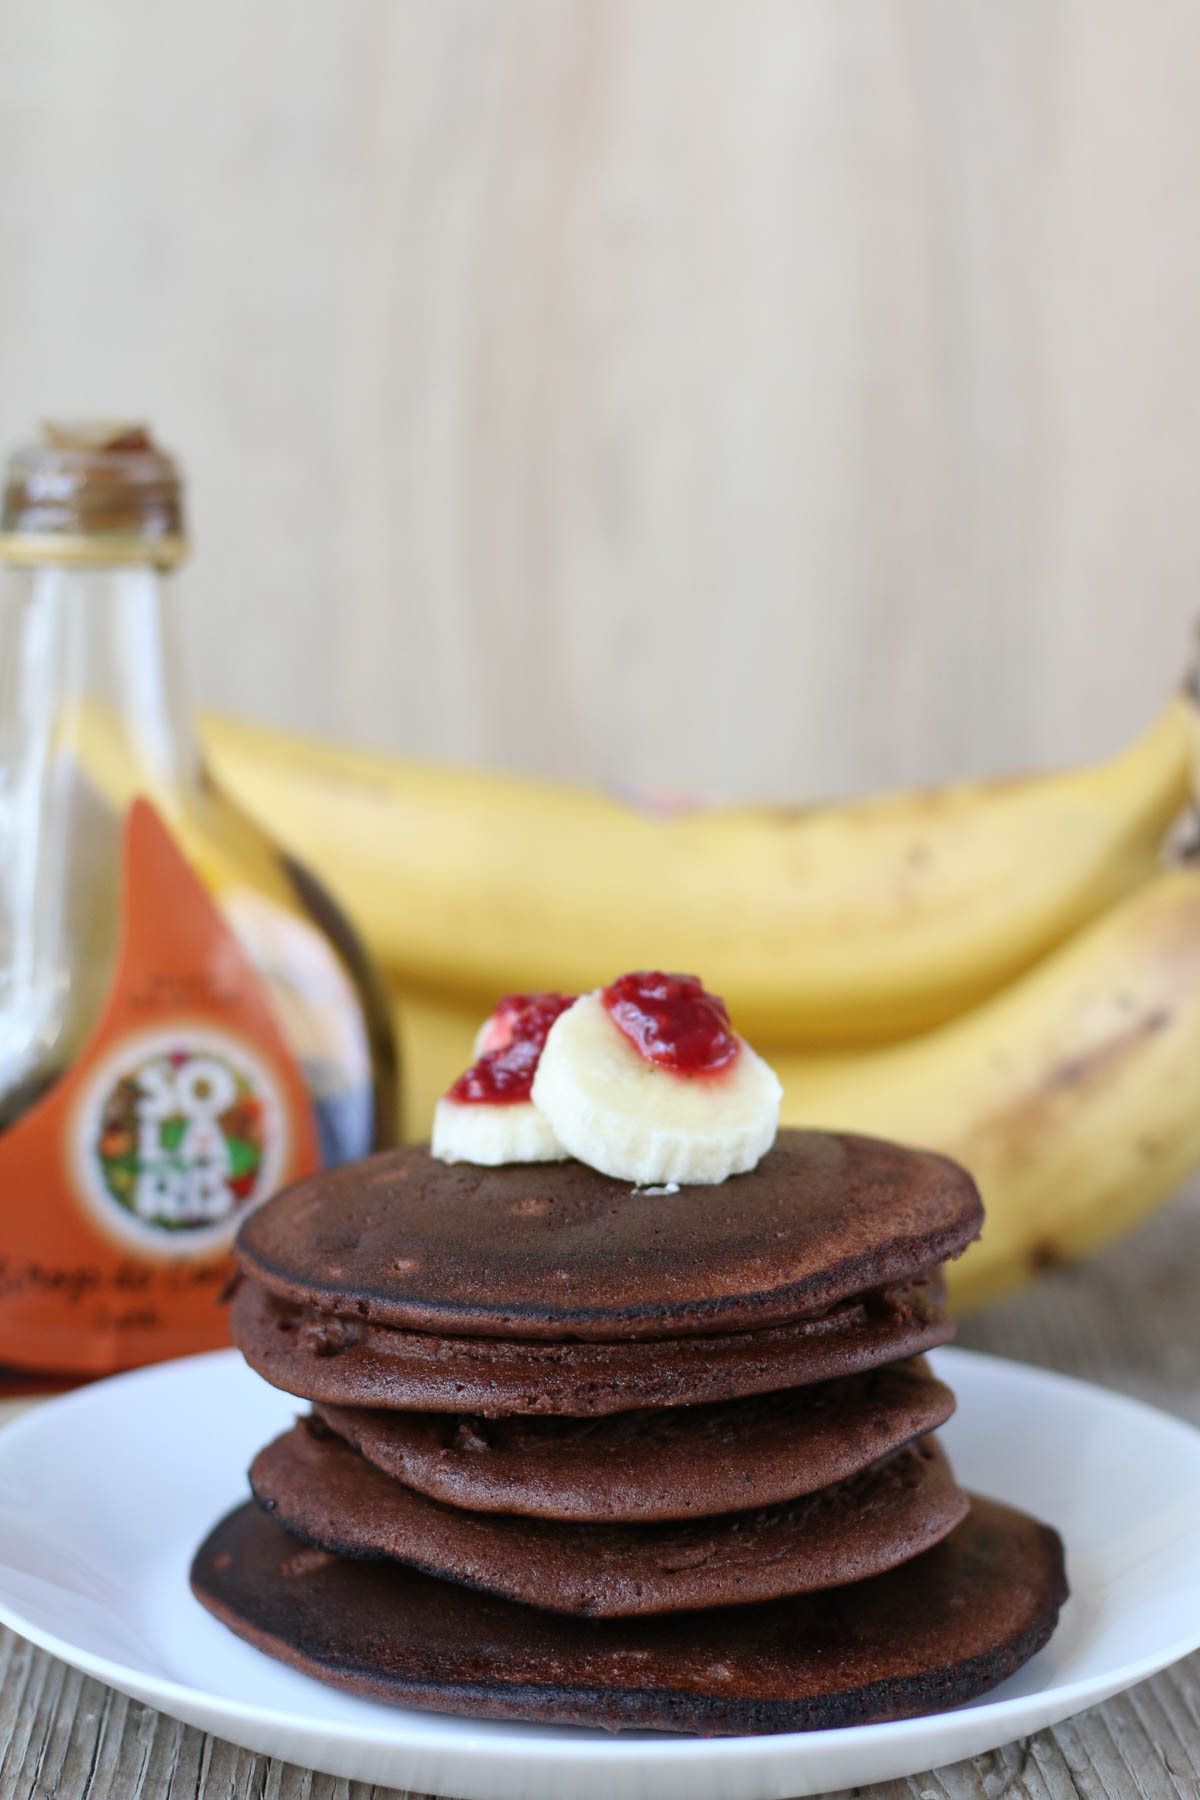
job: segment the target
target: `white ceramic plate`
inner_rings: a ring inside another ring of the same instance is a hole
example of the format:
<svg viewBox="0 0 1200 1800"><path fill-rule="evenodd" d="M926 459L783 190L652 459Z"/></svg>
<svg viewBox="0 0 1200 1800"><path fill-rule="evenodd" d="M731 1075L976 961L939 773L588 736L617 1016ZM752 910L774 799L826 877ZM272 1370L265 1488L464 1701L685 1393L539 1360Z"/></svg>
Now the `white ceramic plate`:
<svg viewBox="0 0 1200 1800"><path fill-rule="evenodd" d="M1135 1682L1200 1645L1200 1432L1130 1400L1065 1378L963 1351L946 1350L932 1360L958 1394L959 1411L943 1432L961 1480L1056 1524L1066 1540L1072 1595L1053 1640L1030 1664L986 1698L945 1714L890 1724L752 1738L709 1739L480 1722L409 1711L349 1697L292 1671L236 1640L191 1598L186 1579L191 1554L217 1517L245 1496L245 1470L254 1450L286 1424L298 1405L251 1374L234 1351L193 1358L121 1376L48 1403L0 1430L0 1618L34 1642L132 1696L241 1745L335 1774L475 1800L638 1800L768 1800L898 1777L978 1753L1052 1723Z"/></svg>

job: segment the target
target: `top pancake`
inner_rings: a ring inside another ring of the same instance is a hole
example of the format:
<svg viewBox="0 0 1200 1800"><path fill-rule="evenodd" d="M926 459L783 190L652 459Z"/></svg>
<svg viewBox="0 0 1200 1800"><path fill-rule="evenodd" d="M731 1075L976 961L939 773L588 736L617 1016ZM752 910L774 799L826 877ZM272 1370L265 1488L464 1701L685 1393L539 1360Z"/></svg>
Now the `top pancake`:
<svg viewBox="0 0 1200 1800"><path fill-rule="evenodd" d="M979 1230L983 1214L976 1189L967 1173L945 1158L858 1136L784 1129L757 1169L716 1186L691 1186L670 1194L634 1189L575 1162L489 1167L435 1162L424 1147L411 1147L316 1173L290 1186L246 1218L235 1249L242 1271L276 1295L403 1329L452 1335L613 1341L761 1328L819 1314L849 1295L903 1281L962 1251Z"/></svg>

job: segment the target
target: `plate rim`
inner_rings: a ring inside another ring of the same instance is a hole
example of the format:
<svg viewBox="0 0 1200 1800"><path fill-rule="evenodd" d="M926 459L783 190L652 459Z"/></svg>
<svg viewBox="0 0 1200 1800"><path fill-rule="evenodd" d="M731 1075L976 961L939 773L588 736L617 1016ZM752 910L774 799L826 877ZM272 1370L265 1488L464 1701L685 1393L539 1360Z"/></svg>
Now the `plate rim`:
<svg viewBox="0 0 1200 1800"><path fill-rule="evenodd" d="M26 1618L0 1594L0 1624L77 1670L178 1719L167 1701L220 1714L228 1719L343 1747L414 1748L424 1753L479 1754L509 1762L553 1754L565 1763L591 1762L599 1755L616 1762L677 1762L754 1759L814 1744L835 1753L882 1726L898 1744L964 1715L965 1708L876 1723L790 1732L704 1737L684 1733L568 1735L531 1743L526 1733L556 1728L536 1725L496 1733L494 1721L394 1707L373 1727L337 1720L315 1720L301 1713L258 1705L166 1676L152 1675L78 1646ZM1018 1717L1040 1698L1054 1694L1055 1722L1131 1687L1200 1648L1200 1610L1191 1631L1161 1649L1113 1667L1102 1678L1083 1677L1029 1694L973 1704L968 1711L983 1729ZM1153 1404L1095 1382L1011 1358L955 1346L944 1346L931 1354L952 1381L954 1364L1019 1375L1066 1398L1081 1391L1185 1441L1193 1453L1200 1449L1200 1427ZM177 1370L209 1364L246 1367L236 1349L224 1348L131 1369L41 1402L0 1426L0 1474L13 1441L43 1432L48 1416L57 1420L91 1404L97 1392L169 1381ZM405 1736L406 1715L412 1713L435 1732L441 1719L454 1726L454 1738L414 1745ZM995 1738L998 1744L1022 1735L1019 1728ZM219 1726L202 1727L221 1736Z"/></svg>

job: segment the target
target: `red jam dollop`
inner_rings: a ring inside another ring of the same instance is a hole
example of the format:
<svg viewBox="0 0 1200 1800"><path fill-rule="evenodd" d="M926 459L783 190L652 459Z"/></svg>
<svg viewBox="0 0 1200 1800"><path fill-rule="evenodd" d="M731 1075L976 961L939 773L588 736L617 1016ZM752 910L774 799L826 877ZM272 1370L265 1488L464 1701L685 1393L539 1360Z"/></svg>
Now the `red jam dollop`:
<svg viewBox="0 0 1200 1800"><path fill-rule="evenodd" d="M712 1074L727 1067L738 1053L739 1041L731 1029L729 1015L722 998L708 992L696 976L640 970L624 975L601 991L601 1000L615 1023L649 1062L673 1072L688 1076Z"/></svg>
<svg viewBox="0 0 1200 1800"><path fill-rule="evenodd" d="M509 995L498 1003L481 1033L483 1052L448 1091L447 1098L462 1105L471 1103L501 1105L528 1101L541 1052L552 1024L573 1002L575 997L549 992Z"/></svg>
<svg viewBox="0 0 1200 1800"><path fill-rule="evenodd" d="M557 1004L563 997L555 994L541 993L519 993L506 996L499 1001L489 1016L477 1037L476 1051L479 1056L503 1050L513 1041L517 1020L530 1009L536 1009L546 1004Z"/></svg>

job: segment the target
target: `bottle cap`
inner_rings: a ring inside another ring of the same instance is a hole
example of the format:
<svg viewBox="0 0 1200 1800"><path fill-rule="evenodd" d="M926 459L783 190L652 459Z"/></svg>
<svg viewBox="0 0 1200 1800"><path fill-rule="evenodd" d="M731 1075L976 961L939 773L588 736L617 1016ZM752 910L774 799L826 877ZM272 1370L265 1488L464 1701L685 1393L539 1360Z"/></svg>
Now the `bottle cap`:
<svg viewBox="0 0 1200 1800"><path fill-rule="evenodd" d="M120 421L44 423L40 442L14 451L8 462L0 523L0 559L22 563L64 562L91 564L149 563L164 569L176 566L186 554L181 475L173 459L155 443L145 425Z"/></svg>

